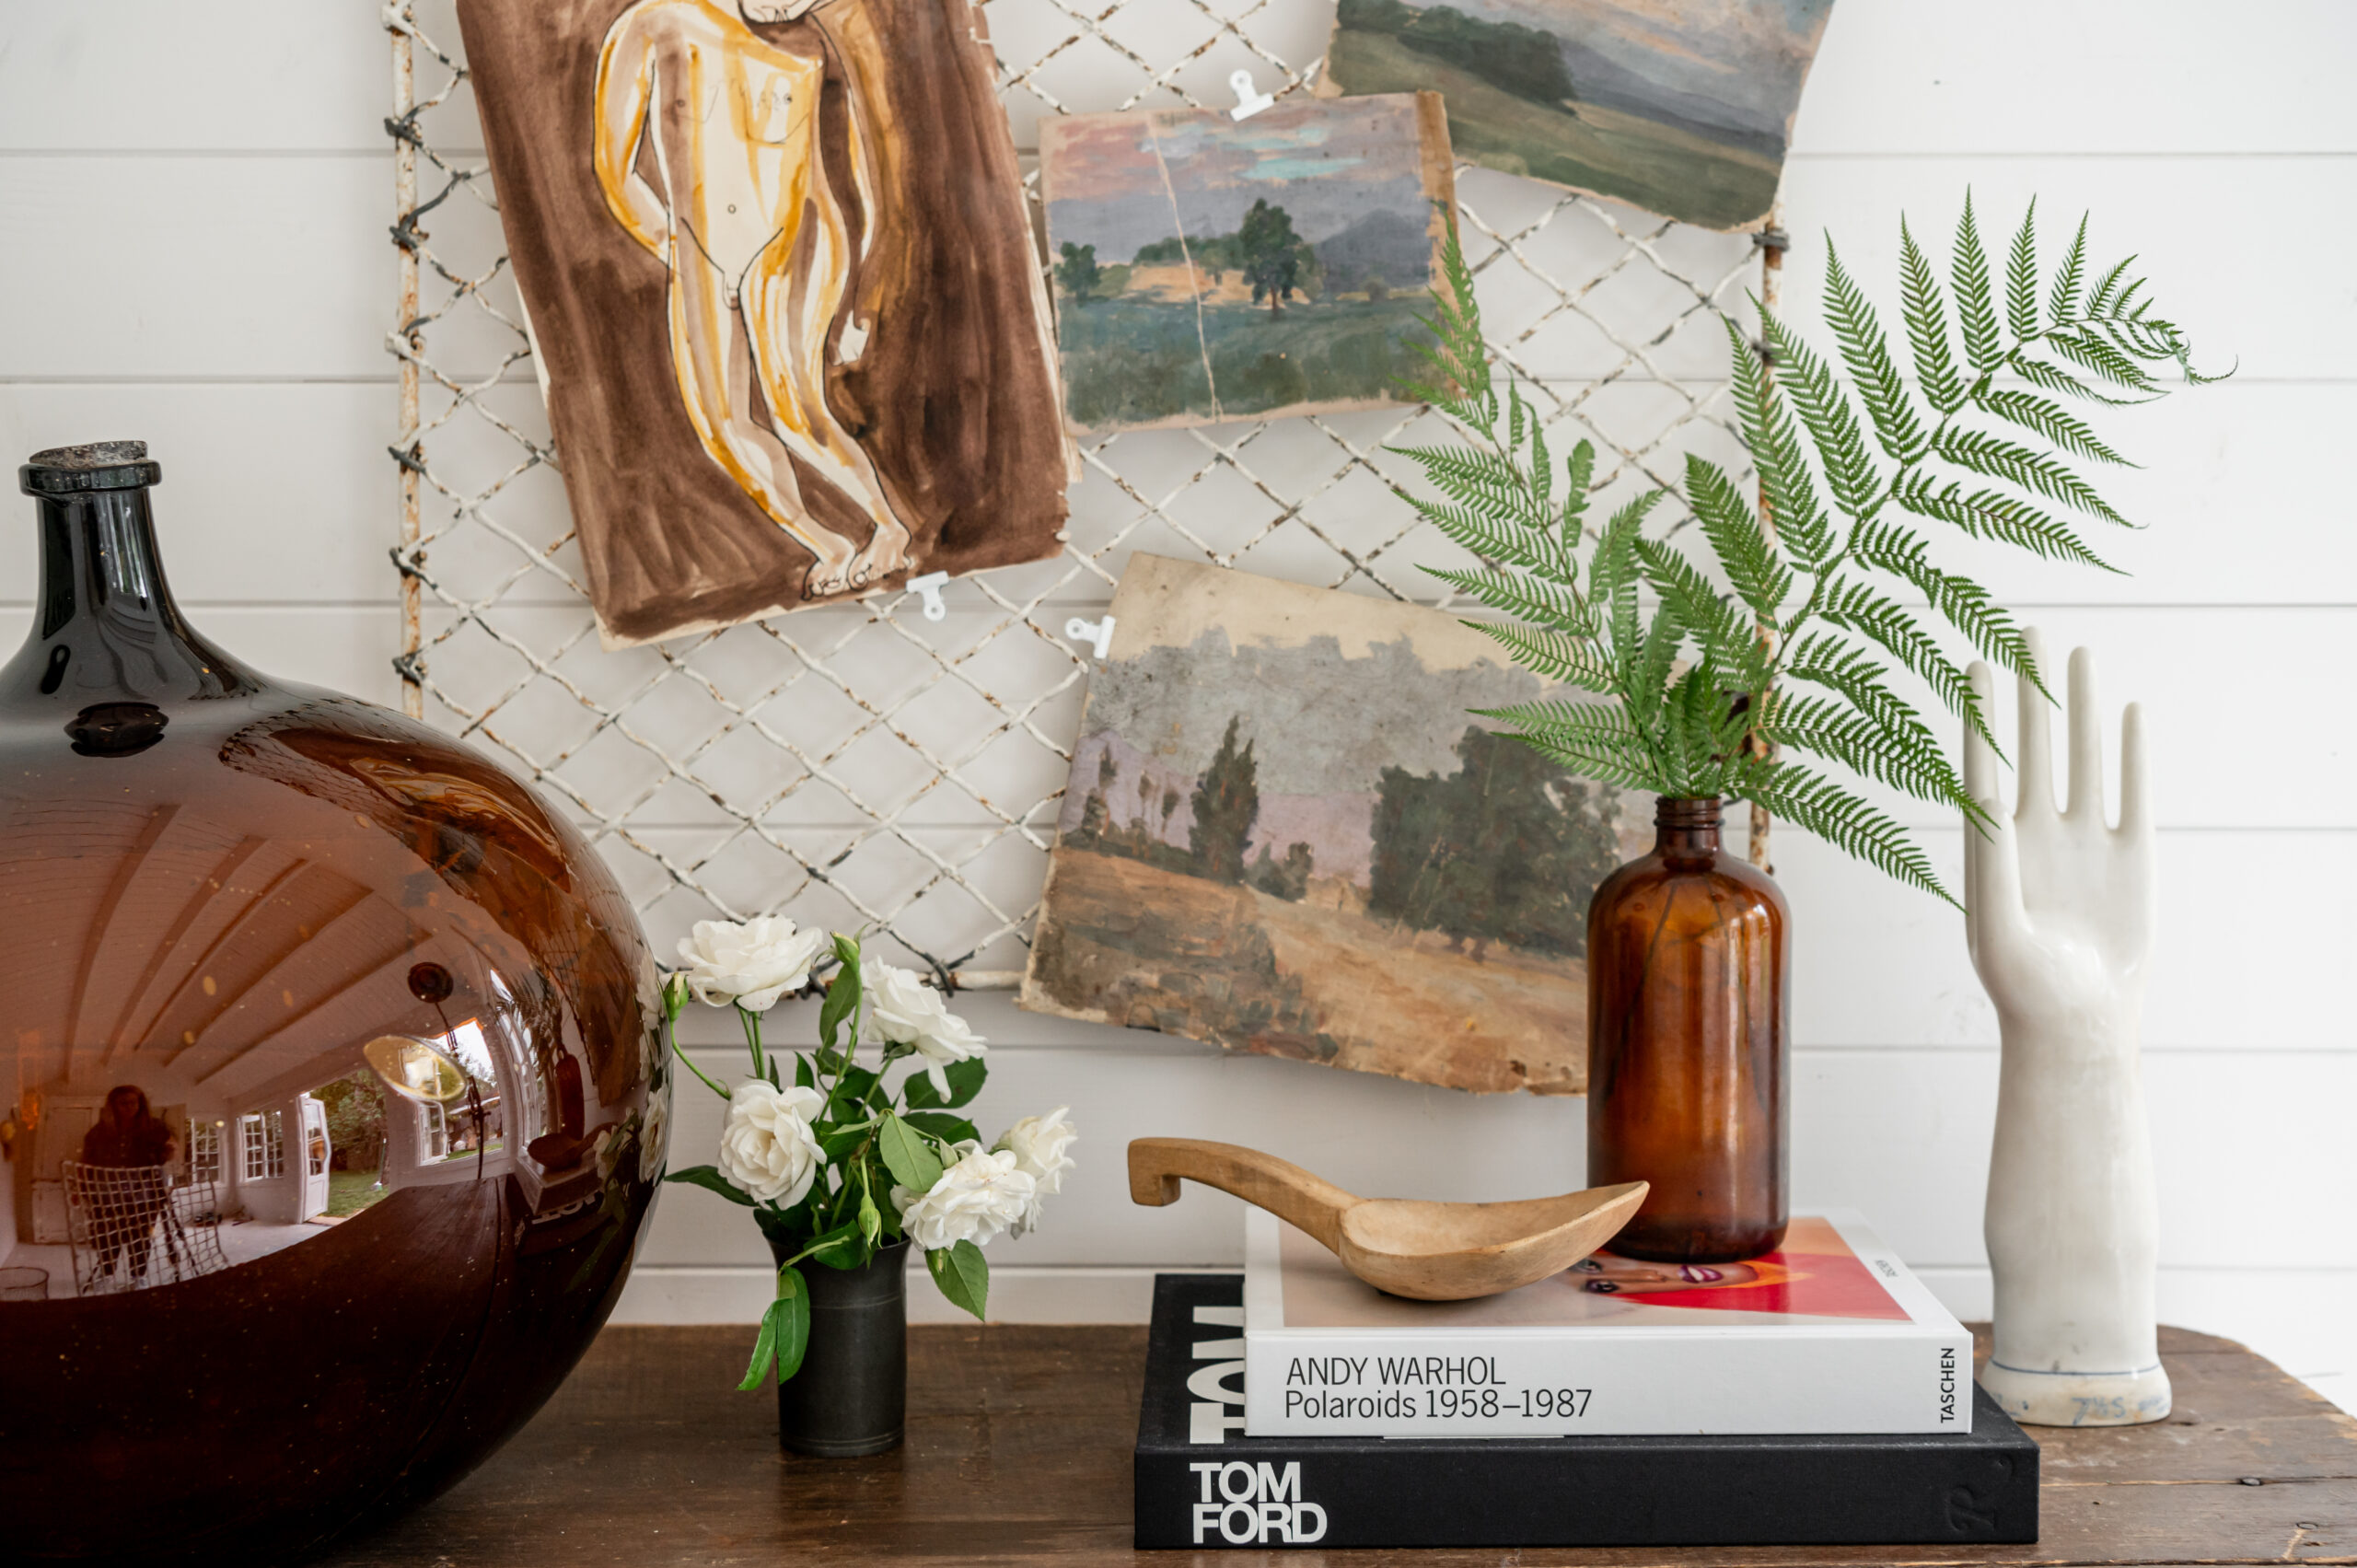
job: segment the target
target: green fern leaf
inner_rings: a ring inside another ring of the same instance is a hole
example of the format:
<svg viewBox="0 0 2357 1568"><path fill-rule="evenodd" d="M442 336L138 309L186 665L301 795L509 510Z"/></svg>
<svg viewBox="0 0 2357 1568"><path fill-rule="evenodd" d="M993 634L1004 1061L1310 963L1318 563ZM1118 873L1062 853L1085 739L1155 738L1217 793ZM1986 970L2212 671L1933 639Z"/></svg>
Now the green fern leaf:
<svg viewBox="0 0 2357 1568"><path fill-rule="evenodd" d="M2057 392L2112 407L2126 407L2149 400L2113 398L2090 388L2061 368L2017 351L2009 356L2008 363L2024 379L2044 390Z"/></svg>
<svg viewBox="0 0 2357 1568"><path fill-rule="evenodd" d="M1760 618L1772 621L1792 588L1793 574L1783 565L1751 505L1717 466L1689 452L1687 461L1687 499L1739 597Z"/></svg>
<svg viewBox="0 0 2357 1568"><path fill-rule="evenodd" d="M1765 684L1766 671L1758 629L1735 611L1685 556L1671 545L1640 539L1635 548L1645 567L1645 575L1665 606L1700 641L1705 658L1731 674L1746 691Z"/></svg>
<svg viewBox="0 0 2357 1568"><path fill-rule="evenodd" d="M2072 561L2110 572L2117 571L2090 550L2068 527L2014 497L1984 488L1965 494L1961 485L1952 481L1944 486L1920 471L1907 475L1894 489L1893 498L1900 507L1928 519L1948 522L1973 537L1992 539L2022 547L2043 558Z"/></svg>
<svg viewBox="0 0 2357 1568"><path fill-rule="evenodd" d="M2055 276L2049 296L2049 314L2057 324L2071 319L2077 308L2085 273L2088 215L2084 213L2073 240L2063 264Z"/></svg>
<svg viewBox="0 0 2357 1568"><path fill-rule="evenodd" d="M2128 521L2080 478L2050 456L1984 433L1950 426L1938 433L1933 448L1943 459L1976 473L2017 484L2056 502L2127 527Z"/></svg>
<svg viewBox="0 0 2357 1568"><path fill-rule="evenodd" d="M1890 355L1887 342L1870 302L1844 269L1829 235L1827 273L1828 312L1844 364L1874 424L1883 449L1900 465L1917 460L1924 448L1925 436L1911 397Z"/></svg>
<svg viewBox="0 0 2357 1568"><path fill-rule="evenodd" d="M1566 465L1564 503L1562 517L1570 528L1565 540L1567 546L1577 543L1577 528L1592 500L1591 485L1596 455L1593 443L1583 437L1574 446Z"/></svg>
<svg viewBox="0 0 2357 1568"><path fill-rule="evenodd" d="M1625 679L1631 714L1638 725L1650 730L1664 710L1673 668L1687 630L1674 606L1666 602L1659 605L1640 644L1631 648Z"/></svg>
<svg viewBox="0 0 2357 1568"><path fill-rule="evenodd" d="M2009 252L2006 285L2008 325L2016 340L2029 340L2038 333L2038 274L2036 256L2035 198L2033 198L2016 232Z"/></svg>
<svg viewBox="0 0 2357 1568"><path fill-rule="evenodd" d="M1428 566L1420 569L1486 605L1525 621L1577 636L1585 635L1583 608L1576 595L1566 587L1532 573L1458 570Z"/></svg>
<svg viewBox="0 0 2357 1568"><path fill-rule="evenodd" d="M1985 589L1965 578L1943 572L1930 563L1924 540L1901 527L1878 521L1862 526L1852 536L1852 552L1862 563L1901 578L1921 592L1934 610L1963 634L1970 645L2000 666L2046 690L2026 639L2009 613L1995 604Z"/></svg>
<svg viewBox="0 0 2357 1568"><path fill-rule="evenodd" d="M1724 323L1731 345L1733 390L1748 450L1759 470L1772 528L1804 569L1816 570L1834 550L1829 528L1800 446L1797 431L1779 389L1771 384L1752 346L1732 321Z"/></svg>
<svg viewBox="0 0 2357 1568"><path fill-rule="evenodd" d="M2055 445L2091 460L2131 467L2136 466L2103 442L2084 422L2049 401L2018 389L1985 388L1975 397L1976 405L1999 418L2039 435Z"/></svg>
<svg viewBox="0 0 2357 1568"><path fill-rule="evenodd" d="M1852 518L1870 515L1880 482L1850 399L1821 358L1772 314L1763 310L1762 315L1782 371L1778 385L1788 389L1804 427L1807 429L1837 504Z"/></svg>
<svg viewBox="0 0 2357 1568"><path fill-rule="evenodd" d="M1587 640L1541 627L1512 625L1468 620L1463 623L1494 639L1510 651L1519 664L1539 675L1601 694L1612 694L1616 689L1614 674Z"/></svg>
<svg viewBox="0 0 2357 1568"><path fill-rule="evenodd" d="M1525 528L1516 520L1500 520L1485 511L1398 491L1414 509L1465 550L1485 560L1506 563L1538 574L1549 580L1573 586L1565 569L1557 563L1552 543L1545 533Z"/></svg>
<svg viewBox="0 0 2357 1568"><path fill-rule="evenodd" d="M2116 386L2144 394L2157 394L2161 389L2150 376L2131 358L2094 332L2084 331L2076 333L2054 333L2041 341L2049 351Z"/></svg>
<svg viewBox="0 0 2357 1568"><path fill-rule="evenodd" d="M1399 447L1389 449L1418 463L1431 482L1462 504L1481 508L1492 517L1531 525L1544 520L1531 513L1527 478L1515 464L1499 453L1469 447Z"/></svg>
<svg viewBox="0 0 2357 1568"><path fill-rule="evenodd" d="M1951 414L1963 406L1966 391L1953 361L1944 304L1938 285L1928 261L1902 219L1902 311L1919 381L1929 402L1943 415Z"/></svg>
<svg viewBox="0 0 2357 1568"><path fill-rule="evenodd" d="M1771 696L1758 725L1758 734L1773 744L1833 761L1863 776L1874 778L1919 799L1977 815L1976 809L1929 730L1919 724L1905 731L1887 730L1854 711L1825 699L1780 691Z"/></svg>
<svg viewBox="0 0 2357 1568"><path fill-rule="evenodd" d="M1825 619L1833 625L1868 638L1926 682L1948 710L1968 720L1994 748L1997 740L1989 729L1979 701L1966 676L1906 610L1861 583L1837 583L1827 590Z"/></svg>
<svg viewBox="0 0 2357 1568"><path fill-rule="evenodd" d="M1515 734L1512 737L1581 777L1631 790L1655 790L1660 774L1656 761L1642 745L1573 744L1534 736Z"/></svg>
<svg viewBox="0 0 2357 1568"><path fill-rule="evenodd" d="M1962 908L1939 881L1927 857L1893 821L1819 775L1789 762L1752 762L1743 770L1733 794L1764 807L1775 816L1808 830L1836 847L1900 880Z"/></svg>
<svg viewBox="0 0 2357 1568"><path fill-rule="evenodd" d="M2105 316L2112 307L2115 292L2136 257L2131 254L2107 270L2088 299L2084 313L2087 318Z"/></svg>
<svg viewBox="0 0 2357 1568"><path fill-rule="evenodd" d="M1957 304L1968 361L1978 375L1993 374L2002 363L1997 319L1992 300L1992 285L1989 263L1980 240L1971 198L1968 192L1952 260L1952 283Z"/></svg>

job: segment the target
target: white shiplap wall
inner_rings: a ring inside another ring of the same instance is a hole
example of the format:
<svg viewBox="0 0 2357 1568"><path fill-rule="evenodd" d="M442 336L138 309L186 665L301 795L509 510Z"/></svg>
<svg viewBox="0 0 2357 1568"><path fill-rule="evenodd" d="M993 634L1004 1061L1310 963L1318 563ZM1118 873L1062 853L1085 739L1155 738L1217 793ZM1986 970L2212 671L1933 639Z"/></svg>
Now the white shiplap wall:
<svg viewBox="0 0 2357 1568"><path fill-rule="evenodd" d="M2112 698L2141 697L2155 725L2166 907L2147 1030L2147 1074L2162 1177L2164 1316L2242 1339L2357 1403L2357 1035L2338 989L2357 940L2357 796L2334 793L2347 729L2314 720L2357 633L2357 510L2337 459L2357 418L2357 10L2338 0L2256 0L2227 13L2186 0L2125 8L2091 0L1841 0L1810 87L1787 177L1788 302L1806 309L1829 227L1862 277L1889 280L1898 211L1943 235L1967 182L2001 215L2035 192L2056 220L2095 207L2105 250L2142 250L2161 297L2239 377L2112 425L2151 469L2121 479L2115 494L2151 531L2113 544L2126 579L2009 565L1991 584L2059 643L2096 646ZM140 435L167 464L166 542L178 590L213 634L263 667L389 702L394 698L393 366L382 350L393 300L387 41L365 0L0 0L0 458L64 441ZM1122 1143L1145 1132L1225 1137L1281 1151L1357 1190L1492 1199L1577 1186L1582 1169L1580 1102L1481 1098L1032 1017L985 997L970 1010L996 1043L984 1122L1068 1101L1085 1132L1085 1178L1034 1237L993 1249L1003 1316L1085 1321L1141 1316L1153 1269L1237 1261L1235 1204L1202 1192L1164 1212L1131 1209L1119 1169ZM1988 1309L1980 1212L1996 1075L1995 1032L1952 916L1789 833L1778 855L1800 923L1794 1177L1801 1203L1862 1207L1960 1312ZM750 1318L767 1289L754 1233L718 1199L674 1189L645 1243L623 1316L679 1322ZM0 528L0 643L14 645L29 615L31 530ZM678 1148L709 1148L717 1107L682 1091ZM1927 820L1927 842L1952 866L1956 832ZM695 1039L726 1044L714 1018L694 1016Z"/></svg>

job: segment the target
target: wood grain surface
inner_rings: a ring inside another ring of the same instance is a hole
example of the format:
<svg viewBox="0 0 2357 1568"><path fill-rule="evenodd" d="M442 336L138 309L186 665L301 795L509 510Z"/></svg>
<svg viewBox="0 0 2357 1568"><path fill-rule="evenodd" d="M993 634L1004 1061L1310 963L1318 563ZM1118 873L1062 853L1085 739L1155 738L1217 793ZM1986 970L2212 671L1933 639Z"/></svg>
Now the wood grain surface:
<svg viewBox="0 0 2357 1568"><path fill-rule="evenodd" d="M610 1328L555 1400L500 1456L439 1502L323 1560L338 1568L447 1563L453 1568L807 1562L1103 1563L1174 1562L1181 1553L1131 1551L1131 1461L1144 1352L1144 1328L999 1326L912 1330L909 1441L900 1451L867 1459L819 1461L780 1455L772 1397L733 1393L749 1331L734 1328ZM1895 1548L1664 1549L1185 1554L1237 1565L1281 1560L1331 1568L1413 1563L1455 1568L1481 1564L1714 1564L2357 1562L2357 1422L2236 1342L2164 1328L2161 1346L2177 1394L2172 1419L2147 1428L2033 1432L2043 1448L2042 1539L2034 1546L1953 1550Z"/></svg>

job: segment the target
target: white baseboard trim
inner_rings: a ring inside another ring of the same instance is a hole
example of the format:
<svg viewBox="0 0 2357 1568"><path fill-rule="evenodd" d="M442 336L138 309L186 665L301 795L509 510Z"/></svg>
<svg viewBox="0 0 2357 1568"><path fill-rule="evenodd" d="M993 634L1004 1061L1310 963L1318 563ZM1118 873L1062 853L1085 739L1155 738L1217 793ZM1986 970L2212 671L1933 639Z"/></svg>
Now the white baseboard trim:
<svg viewBox="0 0 2357 1568"><path fill-rule="evenodd" d="M1164 1272L1239 1272L1232 1266L1139 1266L1117 1267L1010 1266L993 1270L988 1314L992 1321L1047 1324L1145 1324L1150 1318L1154 1276ZM634 1269L611 1319L616 1324L756 1324L774 1293L773 1274L760 1267L654 1265ZM946 1301L919 1267L911 1269L909 1318L919 1323L970 1323L971 1319Z"/></svg>

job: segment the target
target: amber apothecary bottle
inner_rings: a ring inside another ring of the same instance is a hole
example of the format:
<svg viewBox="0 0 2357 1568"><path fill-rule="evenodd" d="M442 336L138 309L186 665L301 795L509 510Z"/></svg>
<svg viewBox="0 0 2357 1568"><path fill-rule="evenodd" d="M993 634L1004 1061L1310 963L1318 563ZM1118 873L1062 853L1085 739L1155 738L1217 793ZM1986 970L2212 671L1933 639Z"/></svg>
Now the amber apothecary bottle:
<svg viewBox="0 0 2357 1568"><path fill-rule="evenodd" d="M149 497L162 472L136 442L43 451L19 471L41 557L29 637L0 671L0 1220L10 1267L46 1278L0 1305L0 1559L140 1563L284 1561L451 1483L514 1431L554 1389L613 1307L663 1166L667 1095L656 969L627 900L582 836L498 763L424 725L351 697L274 680L206 641L173 603L157 546ZM300 508L257 461L238 506Z"/></svg>
<svg viewBox="0 0 2357 1568"><path fill-rule="evenodd" d="M1588 1180L1592 1187L1643 1179L1652 1190L1634 1219L1609 1245L1614 1252L1646 1260L1703 1263L1754 1258L1779 1246L1787 1224L1788 1026L1790 975L1787 902L1771 877L1722 848L1719 799L1661 797L1656 807L1656 843L1651 853L1620 867L1599 886L1590 906L1587 955L1589 987Z"/></svg>

